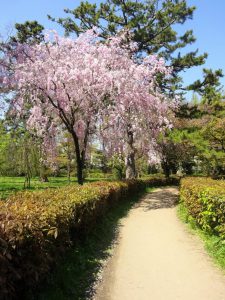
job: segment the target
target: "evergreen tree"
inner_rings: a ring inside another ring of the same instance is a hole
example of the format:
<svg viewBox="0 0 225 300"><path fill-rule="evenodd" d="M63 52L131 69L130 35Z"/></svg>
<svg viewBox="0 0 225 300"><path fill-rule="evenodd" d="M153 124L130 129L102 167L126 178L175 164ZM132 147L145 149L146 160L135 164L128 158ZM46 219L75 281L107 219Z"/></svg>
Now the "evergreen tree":
<svg viewBox="0 0 225 300"><path fill-rule="evenodd" d="M191 90L197 90L200 95L202 96L203 102L210 104L210 103L218 101L221 99L221 92L223 88L220 82L221 77L223 77L223 74L221 69L219 69L213 72L212 69L208 69L204 68L203 71L203 80L198 80L189 86L190 91Z"/></svg>
<svg viewBox="0 0 225 300"><path fill-rule="evenodd" d="M24 23L17 23L15 24L16 34L15 36L11 37L11 42L16 43L38 43L42 41L43 41L44 37L43 31L44 29L44 27L36 21L27 21Z"/></svg>

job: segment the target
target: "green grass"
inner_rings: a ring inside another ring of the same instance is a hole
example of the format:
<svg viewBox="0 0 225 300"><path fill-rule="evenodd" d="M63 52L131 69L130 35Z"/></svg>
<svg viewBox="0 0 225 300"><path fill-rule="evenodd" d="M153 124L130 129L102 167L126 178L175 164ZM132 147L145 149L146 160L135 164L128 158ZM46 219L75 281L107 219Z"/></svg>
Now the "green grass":
<svg viewBox="0 0 225 300"><path fill-rule="evenodd" d="M20 191L24 190L24 181L25 181L24 177L0 177L0 199L6 199L9 195L18 191ZM49 181L50 182L40 182L39 178L36 177L31 179L31 185L30 190L42 189L49 188L55 188L64 186L72 184L77 184L77 180L75 177L71 177L71 181L69 183L67 177L48 177ZM108 180L110 179L98 178L87 178L85 181L87 182L103 180Z"/></svg>
<svg viewBox="0 0 225 300"><path fill-rule="evenodd" d="M24 184L25 178L23 177L1 177L0 175L0 200L2 200L6 199L9 195L19 191L23 191L24 189ZM77 184L77 178L75 177L71 177L71 181L69 183L67 177L48 177L49 182L41 182L38 177L33 177L31 180L31 186L28 190L33 190L50 188L54 188L61 187L72 184ZM84 182L104 181L108 181L116 179L111 176L105 177L103 175L105 174L100 174L101 175L100 177L99 174L92 173L94 174L90 174L91 177L87 177Z"/></svg>
<svg viewBox="0 0 225 300"><path fill-rule="evenodd" d="M183 222L187 224L192 233L196 234L203 240L205 248L209 255L211 256L217 266L218 265L225 273L225 241L220 238L217 236L208 234L199 228L196 223L194 219L188 213L187 209L183 203L178 204L177 212L178 216L181 220Z"/></svg>
<svg viewBox="0 0 225 300"><path fill-rule="evenodd" d="M102 268L106 260L112 255L114 243L118 234L119 227L121 218L125 217L131 208L133 204L139 200L142 194L123 202L119 203L108 212L96 225L88 235L84 235L77 243L67 252L62 260L54 269L45 281L44 281L37 292L29 292L26 299L33 300L66 300L71 299L82 300L89 299L93 292L93 286L97 279L99 272ZM153 190L152 188L147 191Z"/></svg>
<svg viewBox="0 0 225 300"><path fill-rule="evenodd" d="M154 191L156 189L153 187L146 187L146 193L150 193Z"/></svg>

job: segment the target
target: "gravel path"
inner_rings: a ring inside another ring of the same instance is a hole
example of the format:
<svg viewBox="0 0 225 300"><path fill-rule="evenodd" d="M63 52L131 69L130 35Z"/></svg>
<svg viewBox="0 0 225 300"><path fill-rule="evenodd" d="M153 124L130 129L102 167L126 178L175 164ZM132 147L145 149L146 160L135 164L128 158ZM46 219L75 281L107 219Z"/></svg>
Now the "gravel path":
<svg viewBox="0 0 225 300"><path fill-rule="evenodd" d="M175 300L179 299L184 300L225 300L225 277L220 270L215 267L204 250L201 242L197 237L190 234L182 223L177 219L175 205L177 198L178 190L174 187L169 188L161 188L156 190L152 193L147 194L130 212L128 216L122 220L118 243L115 249L114 254L103 271L103 279L97 288L96 293L95 300Z"/></svg>

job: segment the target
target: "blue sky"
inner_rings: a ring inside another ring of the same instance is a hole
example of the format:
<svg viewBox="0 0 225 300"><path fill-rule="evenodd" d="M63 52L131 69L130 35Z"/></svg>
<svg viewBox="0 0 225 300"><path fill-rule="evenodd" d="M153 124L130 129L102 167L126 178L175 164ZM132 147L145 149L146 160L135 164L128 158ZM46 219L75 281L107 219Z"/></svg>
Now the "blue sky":
<svg viewBox="0 0 225 300"><path fill-rule="evenodd" d="M189 21L184 25L179 27L178 30L181 33L188 29L193 29L197 39L196 43L186 49L189 50L194 50L198 48L200 53L207 52L209 56L205 67L214 69L221 68L225 72L225 0L188 0L188 4L197 6L197 9L194 15L194 19ZM47 28L50 29L54 28L58 30L63 34L63 30L47 19L47 13L54 17L59 17L65 15L63 11L64 8L74 8L79 5L80 1L66 0L0 0L0 33L7 32L7 28L12 28L16 22L23 22L27 20L36 20ZM184 75L184 81L186 85L201 77L201 68L196 67L188 71ZM225 77L221 80L224 86L225 84ZM93 3L98 3L101 1L89 1Z"/></svg>

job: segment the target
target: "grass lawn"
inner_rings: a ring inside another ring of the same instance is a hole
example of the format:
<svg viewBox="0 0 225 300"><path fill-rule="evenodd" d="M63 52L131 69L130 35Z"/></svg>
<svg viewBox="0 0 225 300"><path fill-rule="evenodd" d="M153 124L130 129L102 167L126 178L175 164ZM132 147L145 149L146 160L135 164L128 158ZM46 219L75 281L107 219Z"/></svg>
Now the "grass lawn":
<svg viewBox="0 0 225 300"><path fill-rule="evenodd" d="M18 191L20 191L24 190L24 181L25 181L24 177L0 177L0 199L6 199L9 195ZM40 189L51 188L55 188L65 186L71 184L77 184L77 180L75 177L71 177L71 181L69 183L67 177L48 177L49 181L50 182L40 182L39 178L36 177L31 179L31 186L30 190ZM108 180L110 179L98 178L87 178L85 181L87 182L103 180Z"/></svg>
<svg viewBox="0 0 225 300"><path fill-rule="evenodd" d="M0 176L0 200L2 200L6 199L9 195L18 191L23 191L24 189L24 184L25 178L23 177L8 177ZM49 182L41 182L38 177L33 177L31 180L31 185L30 190L53 188L61 187L72 184L77 184L77 178L75 177L71 177L71 181L69 183L67 177L48 177ZM107 177L104 177L104 174L95 173L91 173L90 176L85 179L85 182L102 181L106 181L115 180L115 179L112 174L108 174ZM155 177L155 175L149 175L147 176L143 176L142 179L146 179L148 178ZM161 175L157 174L158 177L162 177L164 175Z"/></svg>

